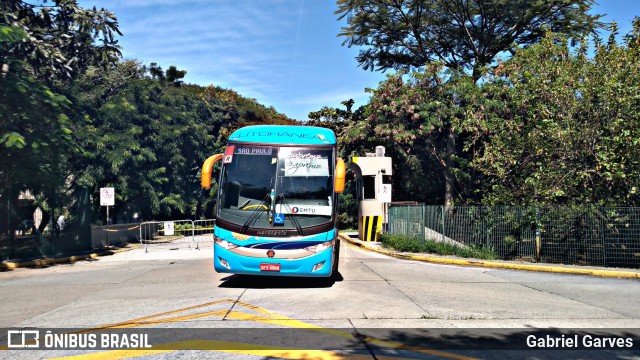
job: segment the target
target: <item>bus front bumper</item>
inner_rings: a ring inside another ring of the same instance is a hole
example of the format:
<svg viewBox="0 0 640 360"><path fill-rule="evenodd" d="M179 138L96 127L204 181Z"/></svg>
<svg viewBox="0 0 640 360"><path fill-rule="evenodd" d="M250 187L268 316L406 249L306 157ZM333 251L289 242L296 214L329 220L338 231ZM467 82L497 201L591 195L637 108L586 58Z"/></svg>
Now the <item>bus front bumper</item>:
<svg viewBox="0 0 640 360"><path fill-rule="evenodd" d="M277 257L252 257L242 256L235 253L214 243L214 267L217 272L222 273L228 273L254 275L287 276L316 277L331 277L334 245L317 253L305 257L287 258L287 252L290 251L298 256L299 252L295 250L277 250Z"/></svg>

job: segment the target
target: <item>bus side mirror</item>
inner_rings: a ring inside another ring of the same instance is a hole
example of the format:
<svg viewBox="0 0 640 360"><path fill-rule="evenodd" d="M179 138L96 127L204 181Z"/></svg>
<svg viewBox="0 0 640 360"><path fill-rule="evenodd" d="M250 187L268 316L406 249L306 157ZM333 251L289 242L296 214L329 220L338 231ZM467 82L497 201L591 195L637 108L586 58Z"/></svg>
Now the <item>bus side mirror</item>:
<svg viewBox="0 0 640 360"><path fill-rule="evenodd" d="M201 177L201 186L205 189L209 189L211 185L211 180L213 165L217 162L223 158L223 154L217 154L208 158L204 163L202 168Z"/></svg>
<svg viewBox="0 0 640 360"><path fill-rule="evenodd" d="M337 193L341 193L344 191L345 185L346 170L344 161L340 158L338 158L337 161L335 170L334 191Z"/></svg>

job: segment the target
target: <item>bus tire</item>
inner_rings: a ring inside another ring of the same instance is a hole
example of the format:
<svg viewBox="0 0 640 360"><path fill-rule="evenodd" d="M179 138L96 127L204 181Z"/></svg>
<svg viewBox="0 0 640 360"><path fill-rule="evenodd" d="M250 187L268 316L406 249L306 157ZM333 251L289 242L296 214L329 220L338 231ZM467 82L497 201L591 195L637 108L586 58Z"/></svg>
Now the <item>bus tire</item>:
<svg viewBox="0 0 640 360"><path fill-rule="evenodd" d="M334 248L334 260L332 270L332 276L336 276L338 272L340 255L340 241L341 240L337 239L336 240Z"/></svg>

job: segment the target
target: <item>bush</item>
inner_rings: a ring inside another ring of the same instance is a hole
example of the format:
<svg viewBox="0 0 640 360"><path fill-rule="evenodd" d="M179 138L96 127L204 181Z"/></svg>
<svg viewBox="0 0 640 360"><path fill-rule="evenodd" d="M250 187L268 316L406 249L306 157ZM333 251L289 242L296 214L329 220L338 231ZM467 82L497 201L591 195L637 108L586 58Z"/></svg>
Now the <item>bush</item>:
<svg viewBox="0 0 640 360"><path fill-rule="evenodd" d="M475 245L461 247L446 243L429 240L423 241L413 236L401 235L392 235L383 233L379 236L383 246L404 252L427 253L433 253L441 255L454 255L467 258L474 258L490 260L498 259L494 249Z"/></svg>

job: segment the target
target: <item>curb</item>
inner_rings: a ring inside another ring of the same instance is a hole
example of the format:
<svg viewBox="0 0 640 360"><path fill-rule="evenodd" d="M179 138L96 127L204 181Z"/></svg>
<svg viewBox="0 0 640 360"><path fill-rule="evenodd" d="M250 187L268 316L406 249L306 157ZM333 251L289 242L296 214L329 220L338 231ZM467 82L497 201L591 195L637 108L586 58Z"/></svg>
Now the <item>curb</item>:
<svg viewBox="0 0 640 360"><path fill-rule="evenodd" d="M450 265L470 266L516 270L543 272L584 275L603 277L633 279L640 279L640 272L592 269L573 268L558 266L546 266L530 264L500 263L502 262L488 261L475 259L469 260L447 258L433 257L422 255L410 255L382 249L371 246L359 240L353 240L348 236L341 234L337 234L340 238L354 245L365 249L371 251L401 259L411 260Z"/></svg>
<svg viewBox="0 0 640 360"><path fill-rule="evenodd" d="M19 268L32 267L48 266L56 264L74 262L84 260L89 258L94 259L104 256L112 255L116 253L128 251L132 249L118 249L116 250L105 250L83 255L78 255L55 258L47 259L37 259L29 261L19 262L6 261L0 262L0 269L6 270L10 270Z"/></svg>

